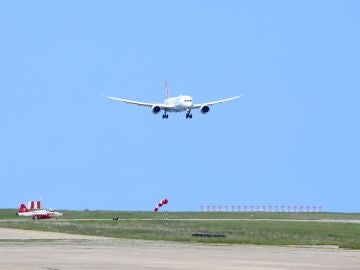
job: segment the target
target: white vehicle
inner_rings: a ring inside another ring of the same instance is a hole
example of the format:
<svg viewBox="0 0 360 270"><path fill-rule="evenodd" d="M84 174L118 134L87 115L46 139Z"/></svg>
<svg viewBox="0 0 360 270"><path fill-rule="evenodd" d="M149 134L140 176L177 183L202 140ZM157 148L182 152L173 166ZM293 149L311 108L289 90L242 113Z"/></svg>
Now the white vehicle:
<svg viewBox="0 0 360 270"><path fill-rule="evenodd" d="M186 112L186 118L192 119L192 115L191 111L194 109L200 109L201 114L207 114L210 110L210 106L239 98L242 96L237 96L225 99L209 102L204 103L194 104L191 96L186 95L182 95L175 97L169 97L169 93L167 83L165 80L166 96L164 103L141 102L120 98L108 96L104 96L110 99L136 105L150 107L153 114L157 114L162 111L163 111L162 119L168 119L168 112Z"/></svg>
<svg viewBox="0 0 360 270"><path fill-rule="evenodd" d="M47 219L55 217L56 218L63 216L63 213L57 212L53 209L52 208L48 210L42 209L31 210L26 207L25 204L21 204L19 211L16 215L20 216L31 217L35 220L36 219Z"/></svg>

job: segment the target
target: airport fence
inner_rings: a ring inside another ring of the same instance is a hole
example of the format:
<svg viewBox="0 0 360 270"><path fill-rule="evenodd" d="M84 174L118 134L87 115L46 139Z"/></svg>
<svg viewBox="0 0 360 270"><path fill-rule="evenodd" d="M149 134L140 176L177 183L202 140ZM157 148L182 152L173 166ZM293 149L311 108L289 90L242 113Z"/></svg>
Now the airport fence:
<svg viewBox="0 0 360 270"><path fill-rule="evenodd" d="M318 213L323 212L323 206L314 206L304 205L306 206L301 205L297 206L291 205L201 205L200 208L201 212L274 212L303 213L307 213L311 212L314 213Z"/></svg>

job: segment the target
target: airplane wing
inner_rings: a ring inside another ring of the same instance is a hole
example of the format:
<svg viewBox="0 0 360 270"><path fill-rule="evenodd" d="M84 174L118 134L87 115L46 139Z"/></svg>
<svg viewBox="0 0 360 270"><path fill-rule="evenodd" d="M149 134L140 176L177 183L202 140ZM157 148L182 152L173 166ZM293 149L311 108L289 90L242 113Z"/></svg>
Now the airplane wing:
<svg viewBox="0 0 360 270"><path fill-rule="evenodd" d="M193 107L194 109L199 108L203 106L210 106L221 103L233 100L241 97L242 95L238 96L237 96L225 99L209 102L204 103L200 104L194 104Z"/></svg>
<svg viewBox="0 0 360 270"><path fill-rule="evenodd" d="M120 101L125 103L132 104L140 106L144 106L149 107L158 106L162 109L169 109L173 108L173 106L164 104L163 103L159 103L143 102L136 101L125 99L108 96L104 96L106 97L113 100Z"/></svg>

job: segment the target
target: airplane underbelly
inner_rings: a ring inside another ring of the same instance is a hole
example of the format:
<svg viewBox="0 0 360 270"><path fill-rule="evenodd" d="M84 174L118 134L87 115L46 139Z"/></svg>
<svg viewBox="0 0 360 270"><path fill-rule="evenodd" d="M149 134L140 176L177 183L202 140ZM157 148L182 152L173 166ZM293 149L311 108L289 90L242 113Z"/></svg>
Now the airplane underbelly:
<svg viewBox="0 0 360 270"><path fill-rule="evenodd" d="M174 111L177 112L179 112L186 111L187 107L183 105L177 105L174 107Z"/></svg>

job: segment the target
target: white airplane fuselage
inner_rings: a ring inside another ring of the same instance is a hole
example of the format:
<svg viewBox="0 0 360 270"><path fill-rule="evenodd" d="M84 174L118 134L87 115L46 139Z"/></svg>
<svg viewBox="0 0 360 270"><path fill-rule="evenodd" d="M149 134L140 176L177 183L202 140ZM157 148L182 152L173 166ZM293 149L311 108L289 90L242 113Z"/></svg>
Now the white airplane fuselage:
<svg viewBox="0 0 360 270"><path fill-rule="evenodd" d="M171 112L180 112L189 111L191 110L193 106L192 97L187 95L179 95L181 96L173 97L165 99L164 104L171 106L173 108L167 109L166 110L166 111Z"/></svg>
<svg viewBox="0 0 360 270"><path fill-rule="evenodd" d="M41 209L37 210L31 210L27 209L25 210L21 210L16 214L19 216L29 217L33 217L33 219L47 219L55 217L57 218L63 216L63 213L52 210Z"/></svg>

